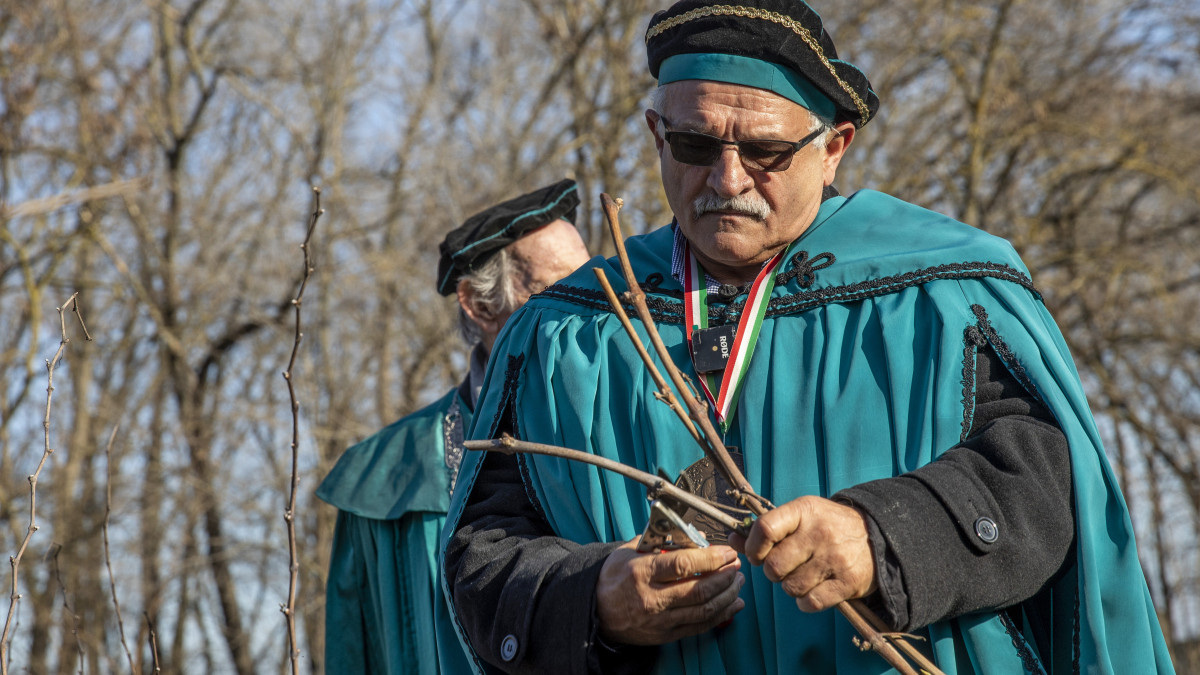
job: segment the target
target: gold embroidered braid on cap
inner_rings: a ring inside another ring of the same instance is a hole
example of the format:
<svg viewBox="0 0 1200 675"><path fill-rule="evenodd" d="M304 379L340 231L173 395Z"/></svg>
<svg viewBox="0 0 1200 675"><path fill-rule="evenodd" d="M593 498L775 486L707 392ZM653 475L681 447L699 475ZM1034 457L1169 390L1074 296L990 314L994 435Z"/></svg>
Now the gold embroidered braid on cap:
<svg viewBox="0 0 1200 675"><path fill-rule="evenodd" d="M825 66L843 90L851 97L861 116L864 124L870 117L869 108L855 90L839 76L834 66L825 55L819 43L812 35L808 29L792 18L776 12L750 7L734 5L717 5L694 9L649 27L646 36L646 42L663 33L691 21L714 16L733 16L766 20L788 28L799 36Z"/></svg>

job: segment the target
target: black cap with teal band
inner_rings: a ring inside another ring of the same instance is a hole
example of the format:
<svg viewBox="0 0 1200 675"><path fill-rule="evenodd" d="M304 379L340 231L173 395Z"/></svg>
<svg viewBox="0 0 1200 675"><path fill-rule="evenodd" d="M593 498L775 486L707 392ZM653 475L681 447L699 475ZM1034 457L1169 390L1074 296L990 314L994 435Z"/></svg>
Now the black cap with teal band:
<svg viewBox="0 0 1200 675"><path fill-rule="evenodd" d="M867 123L879 108L879 100L865 75L853 65L839 59L831 37L825 32L820 16L801 0L747 0L728 2L683 0L653 16L646 34L648 64L651 74L662 84L689 79L704 79L756 87L772 91L833 122L851 121L858 128Z"/></svg>
<svg viewBox="0 0 1200 675"><path fill-rule="evenodd" d="M459 278L483 265L503 248L531 232L560 219L573 222L580 201L575 180L565 179L556 183L493 206L470 217L459 227L447 234L440 246L437 289L441 295L454 294Z"/></svg>

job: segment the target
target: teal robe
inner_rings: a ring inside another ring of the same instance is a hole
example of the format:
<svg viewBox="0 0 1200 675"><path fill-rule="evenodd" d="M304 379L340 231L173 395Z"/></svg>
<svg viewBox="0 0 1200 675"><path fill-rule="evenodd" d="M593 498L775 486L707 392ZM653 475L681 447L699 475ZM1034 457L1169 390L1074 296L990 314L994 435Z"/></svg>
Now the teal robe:
<svg viewBox="0 0 1200 675"><path fill-rule="evenodd" d="M997 612L979 612L936 623L923 630L938 666L948 673L1071 673L1073 660L1087 673L1173 673L1137 555L1130 521L1066 344L1030 280L1028 271L1007 241L880 193L867 191L827 200L779 270L801 272L775 287L736 413L724 442L742 449L748 481L778 505L804 495L829 496L844 488L912 471L959 443L971 427L972 371L979 336L985 336L1016 378L1052 411L1069 443L1077 530L1074 569L1053 586L1050 653L1041 654L1029 634L1009 633ZM532 300L509 320L495 348L471 438L487 438L504 413L521 439L580 449L647 470L663 469L674 476L701 455L670 409L655 399L653 382L599 290L591 269L583 269ZM860 652L852 642L853 629L832 610L808 615L758 568L745 565L744 608L728 627L662 646L656 673L894 673L876 654ZM622 541L638 536L649 516L644 487L588 465L540 456L522 456L526 484L557 535L582 543ZM649 303L672 360L696 382L685 341L680 284L670 276L672 229L664 228L627 241L637 279L652 281ZM467 452L446 531L453 532L480 467L481 453ZM625 287L616 261L593 260L620 293ZM710 324L734 321L719 307L710 308Z"/></svg>
<svg viewBox="0 0 1200 675"><path fill-rule="evenodd" d="M472 412L456 388L432 404L389 425L376 434L347 450L317 490L317 497L339 508L330 563L326 595L326 671L329 675L374 673L402 675L469 672L466 654L452 626L439 585L437 567L438 538L448 509L453 467L447 465L446 443L461 446L462 431L471 424Z"/></svg>

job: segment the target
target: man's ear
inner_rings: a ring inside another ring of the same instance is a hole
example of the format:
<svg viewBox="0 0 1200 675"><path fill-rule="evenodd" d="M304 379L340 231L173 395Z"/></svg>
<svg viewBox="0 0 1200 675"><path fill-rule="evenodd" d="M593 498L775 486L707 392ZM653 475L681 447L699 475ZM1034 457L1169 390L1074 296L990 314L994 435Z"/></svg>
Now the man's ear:
<svg viewBox="0 0 1200 675"><path fill-rule="evenodd" d="M468 318L476 324L484 334L498 332L499 327L497 314L482 300L468 281L460 278L456 288L456 294L459 305L466 314Z"/></svg>
<svg viewBox="0 0 1200 675"><path fill-rule="evenodd" d="M852 122L844 122L834 126L836 135L827 141L825 148L825 154L823 158L824 185L831 185L836 177L836 172L842 158L853 140L856 130Z"/></svg>
<svg viewBox="0 0 1200 675"><path fill-rule="evenodd" d="M661 155L665 141L658 133L658 122L660 117L657 112L648 108L645 112L645 119L648 127L653 135L657 152Z"/></svg>

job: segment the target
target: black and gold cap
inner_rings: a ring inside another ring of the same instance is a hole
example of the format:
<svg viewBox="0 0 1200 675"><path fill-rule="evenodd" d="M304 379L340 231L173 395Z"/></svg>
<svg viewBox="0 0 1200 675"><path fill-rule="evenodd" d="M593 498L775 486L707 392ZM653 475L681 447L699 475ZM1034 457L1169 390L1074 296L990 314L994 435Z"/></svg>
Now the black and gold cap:
<svg viewBox="0 0 1200 675"><path fill-rule="evenodd" d="M660 84L689 79L713 80L767 89L799 104L830 122L849 121L860 128L876 114L880 102L864 73L850 63L838 59L836 49L817 12L800 0L746 0L730 2L683 0L653 16L646 33L647 55L650 72Z"/></svg>

